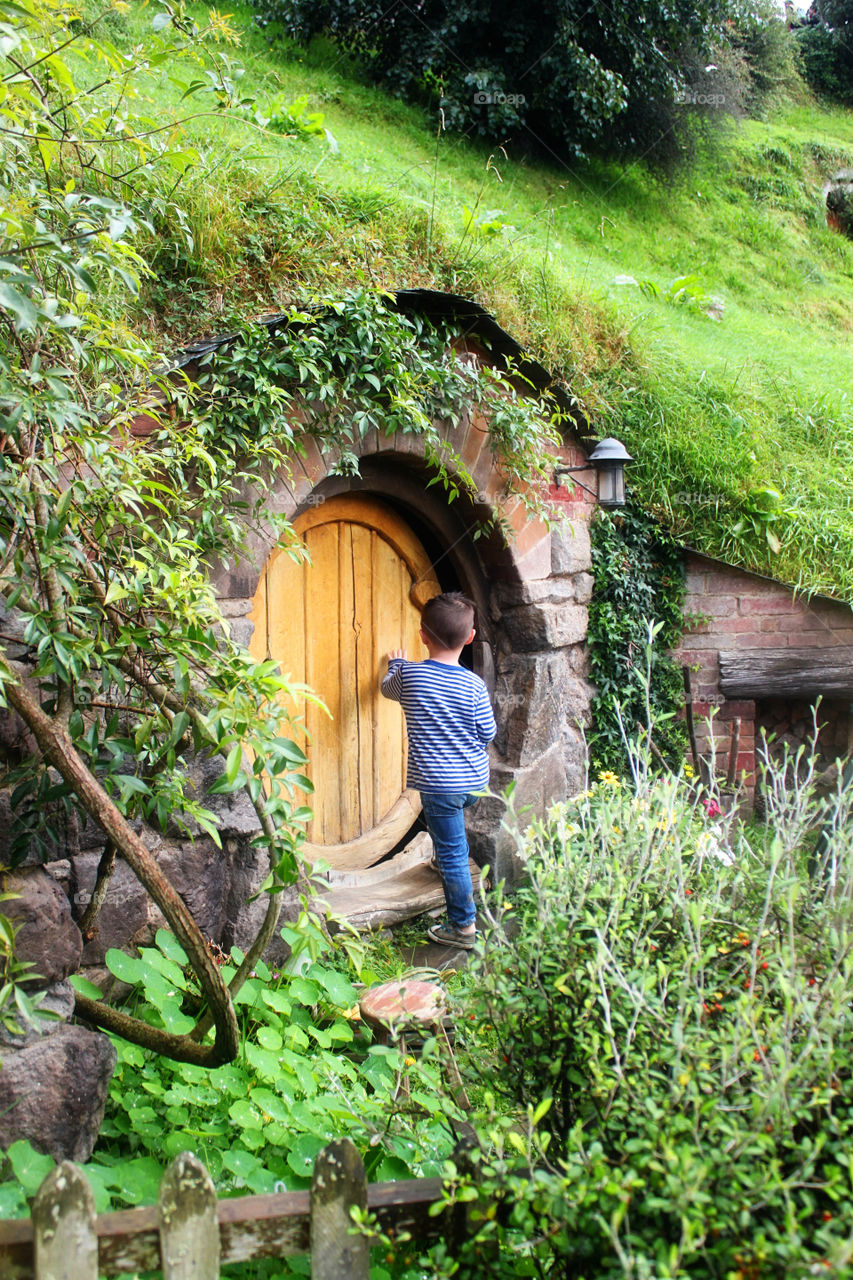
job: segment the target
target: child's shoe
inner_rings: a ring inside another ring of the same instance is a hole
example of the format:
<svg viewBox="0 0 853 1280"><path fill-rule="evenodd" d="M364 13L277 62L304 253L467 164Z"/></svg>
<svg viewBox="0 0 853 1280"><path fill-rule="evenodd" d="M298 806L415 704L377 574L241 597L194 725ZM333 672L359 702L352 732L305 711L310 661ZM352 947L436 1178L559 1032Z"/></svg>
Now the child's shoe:
<svg viewBox="0 0 853 1280"><path fill-rule="evenodd" d="M441 945L468 950L474 949L477 937L476 933L464 933L449 924L438 924L430 927L427 931L427 935L430 940Z"/></svg>

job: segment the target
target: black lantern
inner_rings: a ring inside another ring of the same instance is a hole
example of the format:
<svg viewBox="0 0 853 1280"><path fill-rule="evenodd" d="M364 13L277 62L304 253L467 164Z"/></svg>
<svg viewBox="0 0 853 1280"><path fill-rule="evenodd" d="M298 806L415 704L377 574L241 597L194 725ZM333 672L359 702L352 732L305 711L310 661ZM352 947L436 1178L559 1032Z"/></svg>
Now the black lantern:
<svg viewBox="0 0 853 1280"><path fill-rule="evenodd" d="M598 443L590 454L586 463L579 466L560 466L555 469L554 482L559 487L561 476L594 468L598 474L598 490L596 494L579 480L573 481L597 500L601 506L610 508L625 506L625 487L624 470L625 464L633 461L621 442L609 436Z"/></svg>

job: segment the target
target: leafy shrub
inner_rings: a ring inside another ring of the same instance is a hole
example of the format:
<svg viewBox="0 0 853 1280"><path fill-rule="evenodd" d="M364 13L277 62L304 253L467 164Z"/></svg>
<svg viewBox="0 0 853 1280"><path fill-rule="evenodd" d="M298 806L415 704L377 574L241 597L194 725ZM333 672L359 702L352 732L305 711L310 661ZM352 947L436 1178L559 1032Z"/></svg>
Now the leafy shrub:
<svg viewBox="0 0 853 1280"><path fill-rule="evenodd" d="M494 1241L493 1275L731 1278L844 1274L851 1261L849 1150L853 1134L850 982L853 977L853 795L838 793L824 812L790 759L769 771L769 825L748 831L728 818L711 823L691 785L672 779L652 780L636 762L636 786L629 788L607 774L583 796L557 807L522 839L529 879L511 903L498 889L484 948L470 968L466 1009L474 1016L467 1069L489 1085L478 1127L486 1140L483 1181L488 1192L517 1200L481 1222L477 1248ZM829 836L812 879L802 849L807 829L822 816ZM483 1069L487 1052L497 1067L493 1078Z"/></svg>
<svg viewBox="0 0 853 1280"><path fill-rule="evenodd" d="M702 0L702 4L631 4L615 7L596 0L591 5L547 3L534 8L469 0L449 6L445 0L429 0L415 8L402 4L385 5L372 0L257 0L262 22L281 22L288 33L304 41L325 30L364 62L373 75L400 96L422 101L440 98L447 123L495 142L513 135L533 149L556 151L560 157L579 157L592 150L624 150L670 158L680 155L694 118L678 98L694 66L704 66L723 34L723 23L732 8L726 0Z"/></svg>
<svg viewBox="0 0 853 1280"><path fill-rule="evenodd" d="M853 103L853 56L848 37L844 37L838 32L823 24L798 28L795 33L798 62L802 75L815 94L840 103Z"/></svg>

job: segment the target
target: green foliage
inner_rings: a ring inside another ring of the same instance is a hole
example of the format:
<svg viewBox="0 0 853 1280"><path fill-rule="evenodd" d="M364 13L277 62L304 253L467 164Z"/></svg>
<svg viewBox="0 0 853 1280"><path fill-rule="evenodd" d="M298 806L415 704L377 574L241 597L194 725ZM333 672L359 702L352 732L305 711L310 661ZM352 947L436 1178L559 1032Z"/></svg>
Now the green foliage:
<svg viewBox="0 0 853 1280"><path fill-rule="evenodd" d="M637 758L634 787L607 780L533 825L521 843L529 878L510 903L498 889L486 942L467 974L468 1072L482 1078L486 1060L496 1064L477 1123L483 1144L479 1181L486 1198L497 1196L504 1209L473 1221L478 1252L494 1244L488 1274L595 1277L799 1277L849 1268L851 1082L849 985L853 960L853 795L836 794L827 804L814 797L814 773L791 758L768 774L768 827L749 831L727 818L710 824L691 784L673 778L651 779ZM801 847L808 827L829 815L832 839L812 879ZM462 1259L460 1275L478 1275L476 1259Z"/></svg>
<svg viewBox="0 0 853 1280"><path fill-rule="evenodd" d="M27 971L34 969L31 962L18 960L15 951L16 936L20 927L6 915L0 914L0 1023L7 1032L18 1034L31 1028L41 1030L42 1020L38 1012L45 993L28 994L24 988L26 982L39 979L41 975ZM0 902L15 900L20 895L4 891L0 896Z"/></svg>
<svg viewBox="0 0 853 1280"><path fill-rule="evenodd" d="M823 20L813 25L799 27L795 32L798 61L803 77L816 95L848 105L853 101L853 49L850 44L853 30L853 14L848 3L838 4L821 6Z"/></svg>
<svg viewBox="0 0 853 1280"><path fill-rule="evenodd" d="M627 764L628 740L633 740L638 727L654 731L655 745L670 765L679 766L686 747L685 728L675 715L684 702L681 672L668 653L680 637L683 624L681 610L684 591L684 575L681 551L662 528L633 505L618 513L599 510L591 528L594 586L589 608L588 643L591 679L597 689L591 707L593 727L588 740L593 769L624 771Z"/></svg>
<svg viewBox="0 0 853 1280"><path fill-rule="evenodd" d="M263 22L281 22L289 33L303 40L327 30L396 94L420 100L441 94L443 115L451 128L477 133L492 142L521 137L532 150L544 146L566 160L593 151L633 151L661 159L678 157L689 136L692 113L679 108L694 90L692 71L708 62L730 8L723 0L707 0L701 5L632 4L619 7L548 4L525 13L513 5L484 4L479 0L449 6L442 0L432 0L415 12L402 5L390 10L369 0L352 3L335 0L257 0Z"/></svg>
<svg viewBox="0 0 853 1280"><path fill-rule="evenodd" d="M118 1062L96 1151L83 1168L94 1190L98 1211L156 1202L159 1181L169 1162L182 1151L192 1151L207 1167L221 1196L307 1188L316 1154L332 1139L347 1134L360 1146L371 1181L437 1175L453 1143L446 1118L456 1110L446 1104L439 1087L439 1062L429 1047L410 1094L404 1086L413 1065L396 1044L378 1045L357 1018L358 993L354 981L372 974L359 966L360 948L330 942L308 915L282 931L292 952L285 966L274 972L260 961L235 1000L241 1027L241 1053L235 1061L213 1071L160 1058L135 1045L116 1040ZM168 931L159 930L154 947L142 948L138 958L113 950L106 957L111 972L135 988L129 999L138 1016L172 1031L192 1026L197 987L180 945ZM32 1196L53 1162L19 1142L9 1153L17 1185L0 1184L0 1216L13 1216L23 1210L19 1192ZM222 976L229 981L243 956L235 950L232 963L223 958ZM87 991L85 979L74 978L76 988Z"/></svg>
<svg viewBox="0 0 853 1280"><path fill-rule="evenodd" d="M334 468L340 473L358 473L357 447L372 429L385 436L416 434L423 438L427 462L453 502L463 491L473 495L479 487L440 428L459 424L472 405L483 406L494 453L505 469L507 493L519 492L533 508L538 500L530 482L548 482L557 439L551 419L555 411L547 401L524 395L512 383L513 367L479 367L452 354L450 330L396 310L389 298L365 289L353 291L347 299L308 310L295 308L273 327L248 326L237 339L203 359L192 409L197 427L205 441L229 440L247 456L265 448L265 437L272 436L286 466L285 450L303 452L305 434L339 450Z"/></svg>

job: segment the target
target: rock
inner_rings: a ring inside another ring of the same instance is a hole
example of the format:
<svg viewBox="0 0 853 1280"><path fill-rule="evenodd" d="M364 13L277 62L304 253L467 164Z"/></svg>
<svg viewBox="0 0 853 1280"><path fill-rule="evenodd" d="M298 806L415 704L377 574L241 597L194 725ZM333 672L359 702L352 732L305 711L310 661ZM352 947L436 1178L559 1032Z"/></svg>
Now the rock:
<svg viewBox="0 0 853 1280"><path fill-rule="evenodd" d="M212 758L197 758L192 769L193 779L206 807L216 814L218 828L223 838L230 833L254 836L260 831L260 823L254 808L244 789L219 795L204 794L210 786L224 771L224 762L219 756Z"/></svg>
<svg viewBox="0 0 853 1280"><path fill-rule="evenodd" d="M567 521L552 530L551 539L551 568L553 574L574 574L588 571L591 566L591 555L590 538L588 522L584 520Z"/></svg>
<svg viewBox="0 0 853 1280"><path fill-rule="evenodd" d="M503 616L503 625L510 644L519 652L532 652L558 648L583 642L587 633L588 611L584 604L544 604L508 610Z"/></svg>
<svg viewBox="0 0 853 1280"><path fill-rule="evenodd" d="M79 1026L63 1025L49 1035L43 1036L23 1048L3 1048L0 1072L0 1147L5 1150L14 1140L27 1139L37 1149L54 1157L82 1163L90 1157L102 1121L109 1083L116 1063L116 1052L108 1037Z"/></svg>
<svg viewBox="0 0 853 1280"><path fill-rule="evenodd" d="M26 813L26 827L19 813L12 812L10 791L0 790L0 866L40 866L46 861L66 858L79 850L79 819L74 811L68 812L60 801L42 805L36 813ZM0 759L4 753L0 746Z"/></svg>
<svg viewBox="0 0 853 1280"><path fill-rule="evenodd" d="M22 1028L22 1033L18 1034L0 1026L0 1045L21 1048L31 1043L42 1036L51 1034L72 1017L74 1010L74 992L69 981L62 981L46 989L38 1005L36 1016L40 1022L39 1029L31 1028L19 1017L19 1024ZM53 1014L53 1018L42 1018L46 1014Z"/></svg>
<svg viewBox="0 0 853 1280"><path fill-rule="evenodd" d="M205 937L217 940L222 937L223 926L227 917L229 872L227 855L207 836L180 842L161 840L152 846L152 851L163 871L188 907Z"/></svg>
<svg viewBox="0 0 853 1280"><path fill-rule="evenodd" d="M494 748L509 765L528 765L561 740L566 726L586 719L590 698L588 686L571 674L566 652L558 650L552 653L538 655L511 655L501 661L495 691L495 708L499 729Z"/></svg>
<svg viewBox="0 0 853 1280"><path fill-rule="evenodd" d="M3 912L19 926L15 947L17 959L31 963L33 977L25 982L26 986L46 986L62 980L79 967L82 951L82 936L72 917L68 899L54 880L41 868L27 868L5 874L2 879L4 891L21 895L3 904Z"/></svg>
<svg viewBox="0 0 853 1280"><path fill-rule="evenodd" d="M108 886L106 896L94 925L95 935L84 943L82 962L86 964L101 964L109 948L126 948L134 934L147 922L148 894L130 868L121 858L117 858ZM101 853L87 851L71 859L74 909L79 920L91 899L96 882Z"/></svg>

